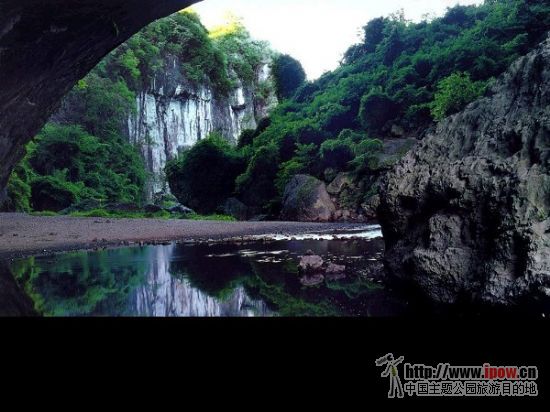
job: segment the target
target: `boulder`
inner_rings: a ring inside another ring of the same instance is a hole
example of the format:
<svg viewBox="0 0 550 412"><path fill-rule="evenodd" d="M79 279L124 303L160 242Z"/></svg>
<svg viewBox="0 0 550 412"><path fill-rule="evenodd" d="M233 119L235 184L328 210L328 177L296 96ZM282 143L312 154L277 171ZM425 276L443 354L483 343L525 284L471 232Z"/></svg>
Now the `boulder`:
<svg viewBox="0 0 550 412"><path fill-rule="evenodd" d="M372 219L376 219L377 217L377 211L380 205L380 195L376 194L367 199L361 206L361 208L366 218Z"/></svg>
<svg viewBox="0 0 550 412"><path fill-rule="evenodd" d="M173 214L193 214L196 212L195 211L185 206L178 203L178 204L175 205L166 209L164 209Z"/></svg>
<svg viewBox="0 0 550 412"><path fill-rule="evenodd" d="M239 220L243 221L249 219L249 208L242 202L236 198L232 197L227 199L222 206L222 210L224 214L231 216Z"/></svg>
<svg viewBox="0 0 550 412"><path fill-rule="evenodd" d="M500 304L514 304L522 301L531 302L542 296L550 284L550 123L550 38L531 53L515 62L484 97L468 106L465 110L444 120L395 166L382 182L378 213L386 243L385 261L391 275L413 282L435 301L454 303L462 296L477 301Z"/></svg>
<svg viewBox="0 0 550 412"><path fill-rule="evenodd" d="M283 197L283 207L281 215L283 219L301 221L319 221L324 222L331 221L336 208L327 191L324 183L314 177L306 175L295 175L286 186Z"/></svg>
<svg viewBox="0 0 550 412"><path fill-rule="evenodd" d="M305 272L314 272L321 271L323 267L324 262L321 256L315 255L306 255L301 258L299 263L299 267L300 271Z"/></svg>
<svg viewBox="0 0 550 412"><path fill-rule="evenodd" d="M349 173L339 173L331 183L327 187L327 192L331 195L335 196L340 194L346 186L352 186L352 179Z"/></svg>

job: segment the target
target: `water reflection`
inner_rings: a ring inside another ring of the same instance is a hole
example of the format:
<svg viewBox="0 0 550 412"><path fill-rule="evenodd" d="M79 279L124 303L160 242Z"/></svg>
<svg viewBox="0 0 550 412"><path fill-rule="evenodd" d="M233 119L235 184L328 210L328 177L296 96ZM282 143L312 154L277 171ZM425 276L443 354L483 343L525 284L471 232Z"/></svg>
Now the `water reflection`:
<svg viewBox="0 0 550 412"><path fill-rule="evenodd" d="M37 311L50 316L342 316L381 316L402 314L408 305L369 277L370 269L379 263L383 248L383 240L355 237L337 240L298 240L254 241L238 244L177 244L73 253L20 260L11 263L10 269L19 284L31 298ZM324 277L319 284L307 286L298 270L299 259L308 252L320 255L326 263L332 263L346 266L345 273Z"/></svg>
<svg viewBox="0 0 550 412"><path fill-rule="evenodd" d="M264 302L250 299L243 287L237 286L222 298L210 296L198 288L192 286L190 281L184 277L174 277L171 273L175 271L174 264L174 257L176 253L176 245L149 247L144 249L144 258L148 265L146 281L131 294L130 305L133 309L133 313L140 316L184 316L197 317L230 316L268 316L272 314Z"/></svg>

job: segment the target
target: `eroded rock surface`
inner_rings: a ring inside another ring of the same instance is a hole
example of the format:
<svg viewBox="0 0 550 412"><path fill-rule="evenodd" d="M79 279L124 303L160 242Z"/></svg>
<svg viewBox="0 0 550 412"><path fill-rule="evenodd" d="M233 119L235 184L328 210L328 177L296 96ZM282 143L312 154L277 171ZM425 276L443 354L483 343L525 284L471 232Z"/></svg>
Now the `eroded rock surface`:
<svg viewBox="0 0 550 412"><path fill-rule="evenodd" d="M494 303L512 303L525 296L531 299L550 291L550 174L550 38L531 53L517 61L496 83L488 95L468 106L464 111L441 122L436 131L428 135L419 147L410 152L387 176L381 190L381 203L378 210L386 242L386 264L392 275L411 280L437 301L454 302L463 294L473 299Z"/></svg>
<svg viewBox="0 0 550 412"><path fill-rule="evenodd" d="M287 185L283 197L283 208L282 215L283 219L302 221L317 221L326 222L332 220L336 209L334 204L327 192L326 185L322 182L314 177L306 175L295 175Z"/></svg>

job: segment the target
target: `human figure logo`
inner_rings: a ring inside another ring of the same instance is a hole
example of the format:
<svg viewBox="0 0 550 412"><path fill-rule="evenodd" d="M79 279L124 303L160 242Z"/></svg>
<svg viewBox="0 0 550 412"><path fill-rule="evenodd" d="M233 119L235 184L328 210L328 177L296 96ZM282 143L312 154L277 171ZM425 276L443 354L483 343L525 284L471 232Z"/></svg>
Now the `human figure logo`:
<svg viewBox="0 0 550 412"><path fill-rule="evenodd" d="M388 398L402 398L406 396L471 397L495 396L516 397L535 397L539 395L537 381L539 373L537 366L495 366L487 362L479 366L454 366L448 363L440 363L435 366L407 363L403 364L403 385L398 367L404 360L403 356L396 359L391 352L375 360L376 367L384 367L380 377L389 378L389 385Z"/></svg>
<svg viewBox="0 0 550 412"><path fill-rule="evenodd" d="M402 356L396 359L395 359L392 353L389 353L384 356L376 360L376 366L385 366L385 368L381 375L383 378L389 377L390 381L390 385L388 393L388 398L404 398L404 393L397 366L404 361L404 357Z"/></svg>

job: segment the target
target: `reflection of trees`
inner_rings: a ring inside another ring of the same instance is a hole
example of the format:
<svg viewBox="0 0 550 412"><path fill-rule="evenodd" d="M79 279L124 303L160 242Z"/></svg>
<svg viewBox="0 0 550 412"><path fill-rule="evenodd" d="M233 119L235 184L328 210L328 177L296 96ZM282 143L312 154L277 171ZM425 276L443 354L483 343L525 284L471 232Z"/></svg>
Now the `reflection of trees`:
<svg viewBox="0 0 550 412"><path fill-rule="evenodd" d="M29 259L16 262L11 266L15 276L32 298L36 309L43 314L55 316L80 315L92 315L103 314L122 315L126 314L129 293L142 282L144 275L143 270L130 263L131 258L137 254L142 254L141 249L134 249L103 251L92 253L79 252L60 255L50 259L46 258Z"/></svg>
<svg viewBox="0 0 550 412"><path fill-rule="evenodd" d="M212 297L223 301L231 296L235 289L242 284L242 280L247 277L250 270L246 261L244 261L238 256L219 258L210 258L206 257L210 251L203 245L198 245L191 247L182 247L178 248L178 258L171 262L169 271L174 276L187 279L192 287L196 288Z"/></svg>
<svg viewBox="0 0 550 412"><path fill-rule="evenodd" d="M324 288L305 288L300 284L298 276L296 263L292 261L286 261L282 270L280 265L267 265L252 261L250 261L250 265L253 275L247 277L243 285L251 297L257 296L276 309L281 316L336 316L341 315L340 310L332 304L326 295Z"/></svg>
<svg viewBox="0 0 550 412"><path fill-rule="evenodd" d="M320 294L319 290L304 290L299 282L296 262L288 261L282 264L263 264L256 262L254 258L248 258L237 255L220 258L213 257L205 258L214 251L200 245L192 247L183 247L178 250L178 258L171 263L170 272L175 276L186 277L192 286L213 297L222 300L231 296L237 287L243 286L250 299L263 301L267 303L270 309L275 310L284 316L316 316L335 315L338 313L323 301L322 297L315 301L314 296ZM221 254L229 252L227 247L213 250ZM304 297L300 295L310 295Z"/></svg>
<svg viewBox="0 0 550 412"><path fill-rule="evenodd" d="M339 281L328 282L317 287L304 287L300 282L296 260L286 260L278 264L258 262L255 257L246 257L236 254L238 247L230 245L209 247L205 245L197 245L192 247L179 247L177 253L177 258L171 262L170 271L173 275L188 279L191 285L212 297L222 300L230 298L238 287L244 287L246 293L251 299L264 301L268 307L283 316L339 316L357 313L353 307L370 297L374 290L372 283L356 277ZM347 244L332 246L338 248L353 249L353 241ZM235 251L235 256L225 256L221 258L207 256L212 254L224 255ZM300 244L300 248L312 246L304 241L305 245Z"/></svg>
<svg viewBox="0 0 550 412"><path fill-rule="evenodd" d="M156 248L135 248L87 253L71 253L48 258L27 259L14 262L11 266L12 273L34 302L34 307L41 313L49 315L131 315L136 308L132 304L138 295L155 313L185 314L190 307L198 314L209 313L210 307L221 307L222 312L228 314L240 314L250 305L265 310L264 302L270 310L285 316L335 316L365 314L380 301L383 290L373 290L373 284L353 275L344 280L328 281L315 287L304 287L300 282L296 259L286 260L276 263L258 262L266 257L244 256L237 253L243 247L236 245L179 245L165 253ZM290 248L295 255L303 253L302 249L311 245L299 243L298 250ZM269 246L260 245L252 247L258 251L269 251ZM346 244L334 246L345 248ZM208 308L202 311L196 308Z"/></svg>

